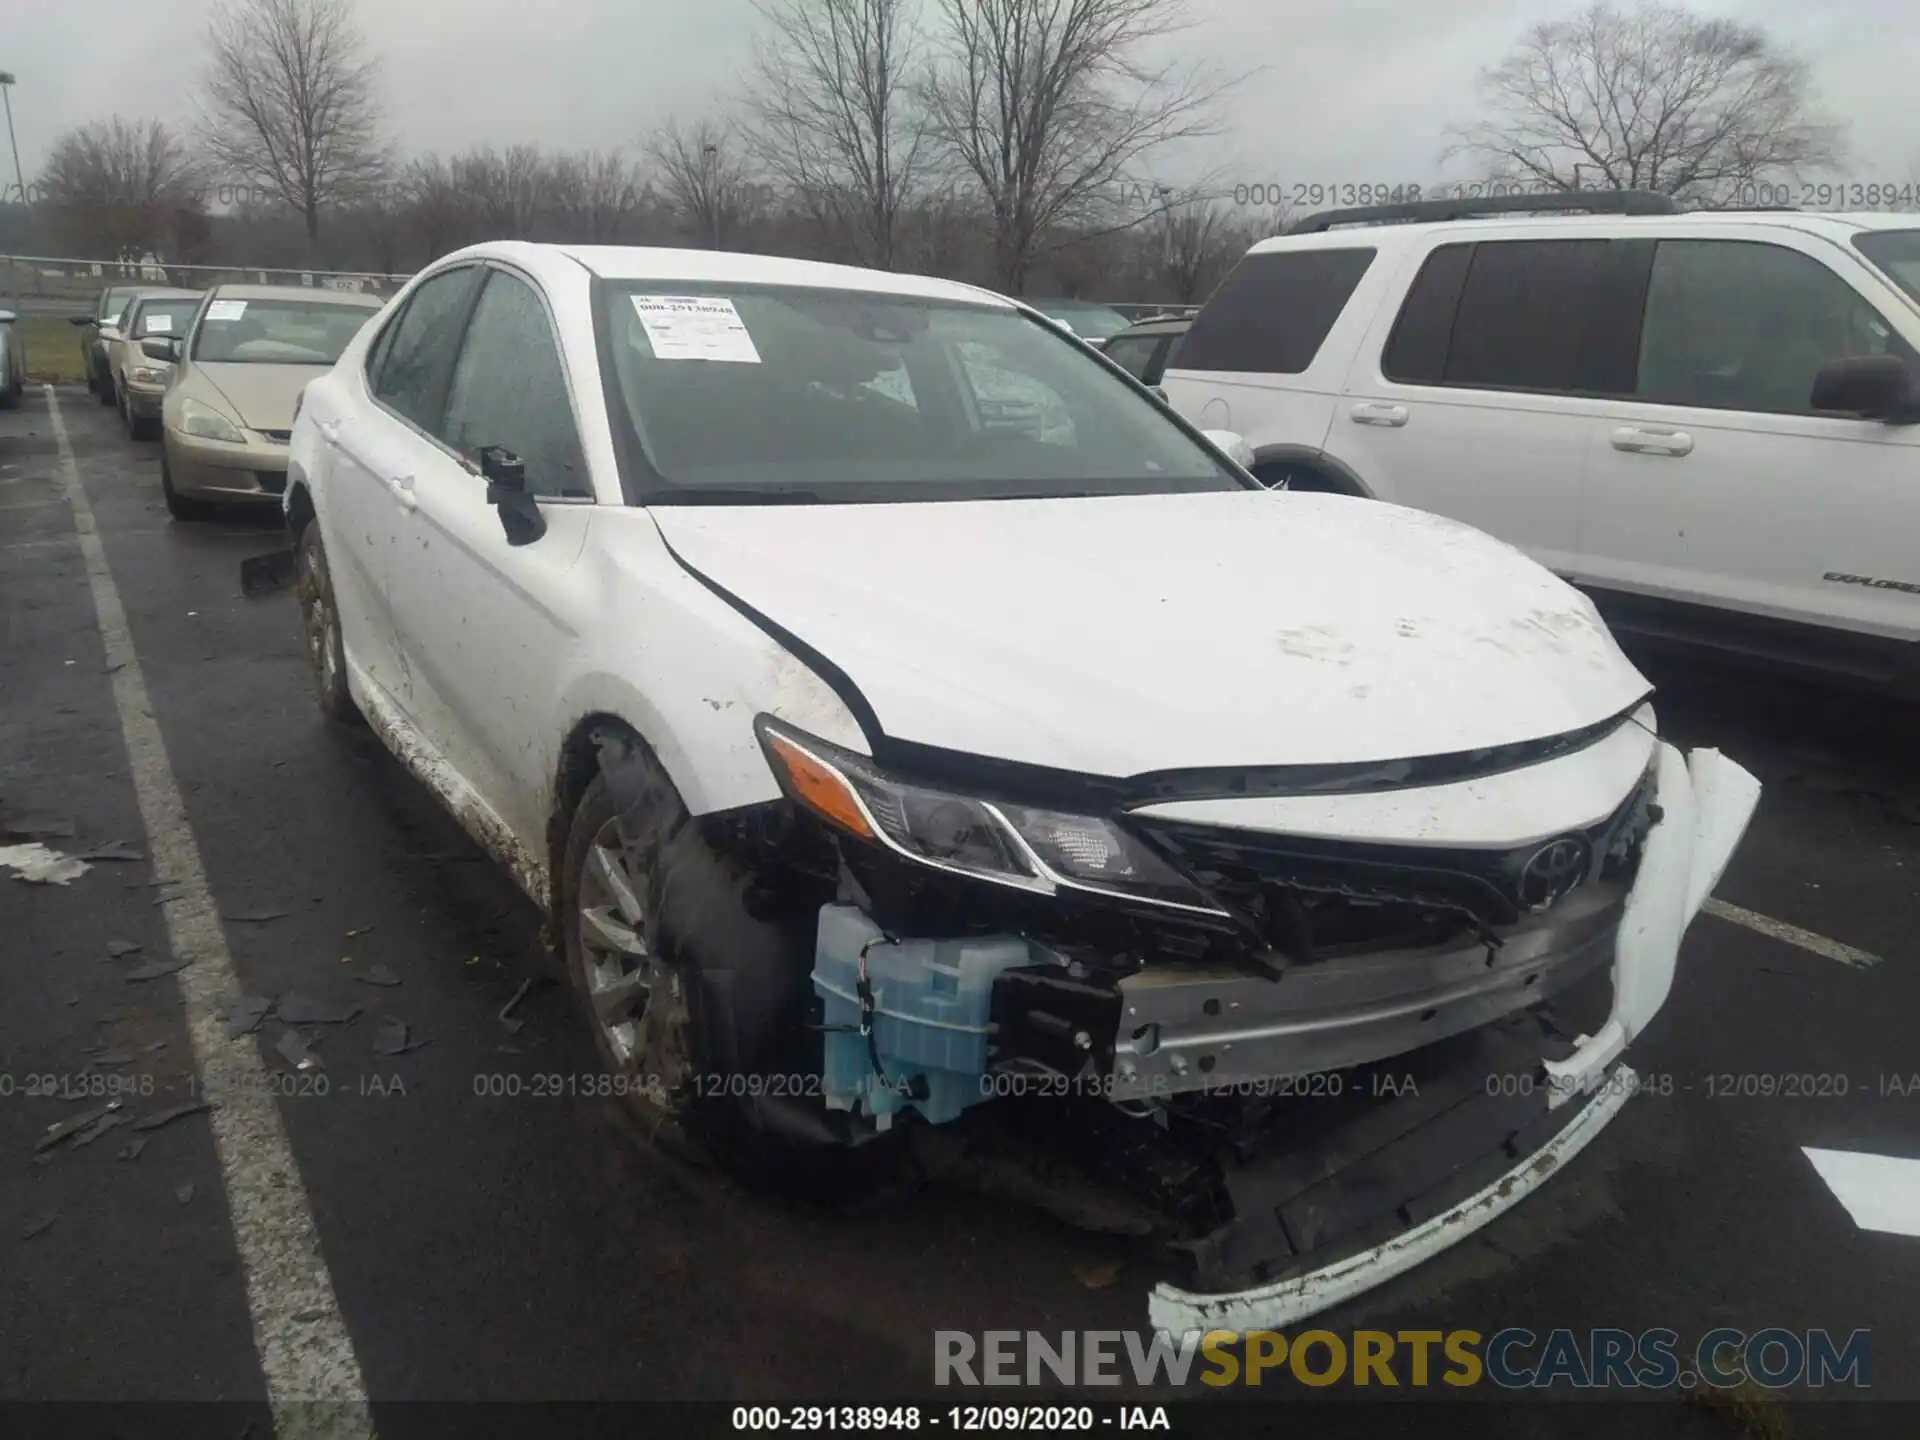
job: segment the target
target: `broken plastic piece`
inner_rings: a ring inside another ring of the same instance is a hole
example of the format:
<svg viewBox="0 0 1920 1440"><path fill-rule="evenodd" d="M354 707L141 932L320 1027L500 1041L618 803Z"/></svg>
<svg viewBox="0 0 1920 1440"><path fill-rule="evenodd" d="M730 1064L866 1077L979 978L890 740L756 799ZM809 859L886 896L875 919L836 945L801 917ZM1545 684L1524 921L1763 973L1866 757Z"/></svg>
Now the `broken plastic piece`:
<svg viewBox="0 0 1920 1440"><path fill-rule="evenodd" d="M88 861L125 862L138 862L146 859L143 852L122 841L113 841L94 849L81 853L77 858Z"/></svg>
<svg viewBox="0 0 1920 1440"><path fill-rule="evenodd" d="M384 987L399 986L403 982L399 976L383 965L375 963L366 972L352 976L356 982Z"/></svg>
<svg viewBox="0 0 1920 1440"><path fill-rule="evenodd" d="M193 1181L188 1180L177 1183L175 1187L176 1199L183 1205L191 1201L195 1192L195 1186Z"/></svg>
<svg viewBox="0 0 1920 1440"><path fill-rule="evenodd" d="M117 1111L103 1116L92 1125L74 1135L68 1148L76 1150L91 1144L110 1130L120 1125L129 1123L131 1117Z"/></svg>
<svg viewBox="0 0 1920 1440"><path fill-rule="evenodd" d="M180 1104L133 1122L133 1127L138 1133L155 1130L185 1116L210 1109L210 1104L203 1099Z"/></svg>
<svg viewBox="0 0 1920 1440"><path fill-rule="evenodd" d="M144 982L166 977L186 968L192 962L185 960L174 960L162 962L153 962L126 973L125 979L130 982Z"/></svg>
<svg viewBox="0 0 1920 1440"><path fill-rule="evenodd" d="M524 1022L512 1017L512 1013L532 987L533 982L530 978L524 979L498 1013L498 1018L510 1034L517 1034L522 1029Z"/></svg>
<svg viewBox="0 0 1920 1440"><path fill-rule="evenodd" d="M273 912L243 913L222 913L221 918L227 922L261 924L288 917L290 912Z"/></svg>
<svg viewBox="0 0 1920 1440"><path fill-rule="evenodd" d="M17 817L7 819L1 827L5 840L26 842L73 837L76 833L75 822L69 817L46 814L24 813Z"/></svg>
<svg viewBox="0 0 1920 1440"><path fill-rule="evenodd" d="M320 1064L303 1037L296 1031L290 1029L283 1032L275 1047L276 1052L297 1069L303 1071L311 1069Z"/></svg>
<svg viewBox="0 0 1920 1440"><path fill-rule="evenodd" d="M122 1161L132 1161L136 1160L147 1144L147 1140L141 1136L135 1136L117 1152L116 1159Z"/></svg>
<svg viewBox="0 0 1920 1440"><path fill-rule="evenodd" d="M229 1038L235 1038L256 1031L274 1005L269 998L244 996L229 1009L227 1018Z"/></svg>
<svg viewBox="0 0 1920 1440"><path fill-rule="evenodd" d="M105 947L109 958L120 958L124 956L140 952L143 948L140 944L118 940L110 940Z"/></svg>
<svg viewBox="0 0 1920 1440"><path fill-rule="evenodd" d="M51 1125L36 1144L36 1151L45 1151L92 1125L105 1116L121 1108L121 1102L115 1100Z"/></svg>
<svg viewBox="0 0 1920 1440"><path fill-rule="evenodd" d="M288 1025L347 1024L361 1012L361 1007L354 1005L346 1006L334 1005L290 992L279 997L276 1007L277 1016Z"/></svg>
<svg viewBox="0 0 1920 1440"><path fill-rule="evenodd" d="M408 1050L409 1028L403 1021L389 1020L383 1022L376 1033L373 1047L376 1053L387 1055L398 1055Z"/></svg>
<svg viewBox="0 0 1920 1440"><path fill-rule="evenodd" d="M53 1225L58 1217L58 1210L49 1210L39 1217L29 1222L23 1227L22 1240L30 1240L43 1233Z"/></svg>
<svg viewBox="0 0 1920 1440"><path fill-rule="evenodd" d="M14 869L15 879L28 884L65 886L91 868L85 862L37 843L29 843L0 847L0 866Z"/></svg>

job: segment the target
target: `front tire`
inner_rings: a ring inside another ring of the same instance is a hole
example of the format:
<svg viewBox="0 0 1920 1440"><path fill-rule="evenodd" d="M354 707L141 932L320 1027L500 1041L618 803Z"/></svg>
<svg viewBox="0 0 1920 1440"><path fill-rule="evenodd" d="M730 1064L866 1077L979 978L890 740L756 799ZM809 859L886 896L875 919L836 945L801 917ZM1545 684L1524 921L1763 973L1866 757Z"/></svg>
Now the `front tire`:
<svg viewBox="0 0 1920 1440"><path fill-rule="evenodd" d="M883 1136L859 1133L807 1094L819 1080L818 1035L808 1029L811 996L804 935L811 923L763 916L749 901L754 879L737 860L711 847L652 757L635 745L622 762L618 790L603 772L592 780L573 814L557 881L561 956L601 1057L642 1131L676 1148L693 1140L750 1184L831 1201L883 1184L900 1154L899 1130ZM785 1110L767 1102L775 1094L791 1099ZM806 1110L796 1128L794 1104Z"/></svg>
<svg viewBox="0 0 1920 1440"><path fill-rule="evenodd" d="M98 392L102 405L113 406L117 404L118 387L110 371L101 376L100 388Z"/></svg>
<svg viewBox="0 0 1920 1440"><path fill-rule="evenodd" d="M336 723L355 724L362 718L348 686L340 623L329 568L317 520L311 520L300 533L297 543L296 593L301 609L309 663L314 676L317 698L322 714Z"/></svg>

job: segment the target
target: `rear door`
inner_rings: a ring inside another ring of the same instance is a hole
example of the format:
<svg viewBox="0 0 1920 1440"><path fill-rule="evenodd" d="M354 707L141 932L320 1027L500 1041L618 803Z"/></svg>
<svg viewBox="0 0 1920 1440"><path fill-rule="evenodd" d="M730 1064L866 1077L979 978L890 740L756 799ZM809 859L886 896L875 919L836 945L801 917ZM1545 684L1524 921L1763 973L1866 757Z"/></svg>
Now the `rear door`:
<svg viewBox="0 0 1920 1440"><path fill-rule="evenodd" d="M1878 675L1888 659L1881 645L1853 645L1852 636L1920 640L1920 429L1813 411L1810 401L1815 373L1833 360L1888 352L1912 360L1920 346L1920 323L1884 280L1842 246L1783 227L1730 227L1665 235L1642 246L1635 369L1626 393L1600 407L1587 475L1578 575L1621 625L1774 654L1814 646L1818 664Z"/></svg>
<svg viewBox="0 0 1920 1440"><path fill-rule="evenodd" d="M397 628L410 684L410 713L420 731L526 847L541 854L551 776L560 737L546 732L566 653L578 640L562 590L583 546L595 498L580 439L577 409L548 302L530 277L490 262L450 376L431 451L421 456L392 583ZM523 547L510 545L497 511L487 500L476 452L498 444L520 457L547 524L547 533Z"/></svg>
<svg viewBox="0 0 1920 1440"><path fill-rule="evenodd" d="M1384 308L1350 372L1325 447L1378 497L1450 517L1505 539L1561 574L1572 573L1578 556L1579 485L1599 395L1617 383L1625 327L1608 313L1618 260L1606 238L1452 239L1447 232L1410 251L1393 294L1405 294L1400 306Z"/></svg>
<svg viewBox="0 0 1920 1440"><path fill-rule="evenodd" d="M411 711L412 687L398 639L391 586L420 469L440 452L431 432L439 423L458 342L480 273L477 266L461 265L429 277L415 289L368 349L365 373L343 386L348 398L334 414L314 416L327 455L322 520L350 661L404 713Z"/></svg>

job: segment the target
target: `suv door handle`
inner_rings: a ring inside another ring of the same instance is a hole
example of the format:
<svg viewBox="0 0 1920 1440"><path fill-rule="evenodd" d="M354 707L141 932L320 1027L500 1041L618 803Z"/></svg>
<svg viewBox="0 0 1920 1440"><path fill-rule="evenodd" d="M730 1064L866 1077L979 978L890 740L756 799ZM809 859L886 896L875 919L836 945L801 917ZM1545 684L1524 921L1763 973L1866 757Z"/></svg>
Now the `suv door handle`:
<svg viewBox="0 0 1920 1440"><path fill-rule="evenodd" d="M1677 430L1655 430L1629 426L1615 429L1611 436L1612 447L1623 452L1680 457L1687 455L1693 447L1692 437L1686 432Z"/></svg>
<svg viewBox="0 0 1920 1440"><path fill-rule="evenodd" d="M409 472L395 473L392 479L392 487L396 499L404 510L411 511L417 507L417 499L415 493L415 476Z"/></svg>
<svg viewBox="0 0 1920 1440"><path fill-rule="evenodd" d="M1408 410L1404 405L1361 402L1351 407L1350 416L1355 423L1388 427L1403 427L1408 421Z"/></svg>

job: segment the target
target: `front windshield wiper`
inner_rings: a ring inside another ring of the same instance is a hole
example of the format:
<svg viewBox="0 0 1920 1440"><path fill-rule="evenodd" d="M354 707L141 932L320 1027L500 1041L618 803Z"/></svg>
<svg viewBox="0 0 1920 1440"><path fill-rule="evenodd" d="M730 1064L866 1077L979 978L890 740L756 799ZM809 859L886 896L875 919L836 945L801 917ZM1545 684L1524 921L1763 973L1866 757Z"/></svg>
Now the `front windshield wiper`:
<svg viewBox="0 0 1920 1440"><path fill-rule="evenodd" d="M645 492L639 498L640 505L755 504L807 504L822 503L822 497L816 492L800 489L778 488L688 486Z"/></svg>

